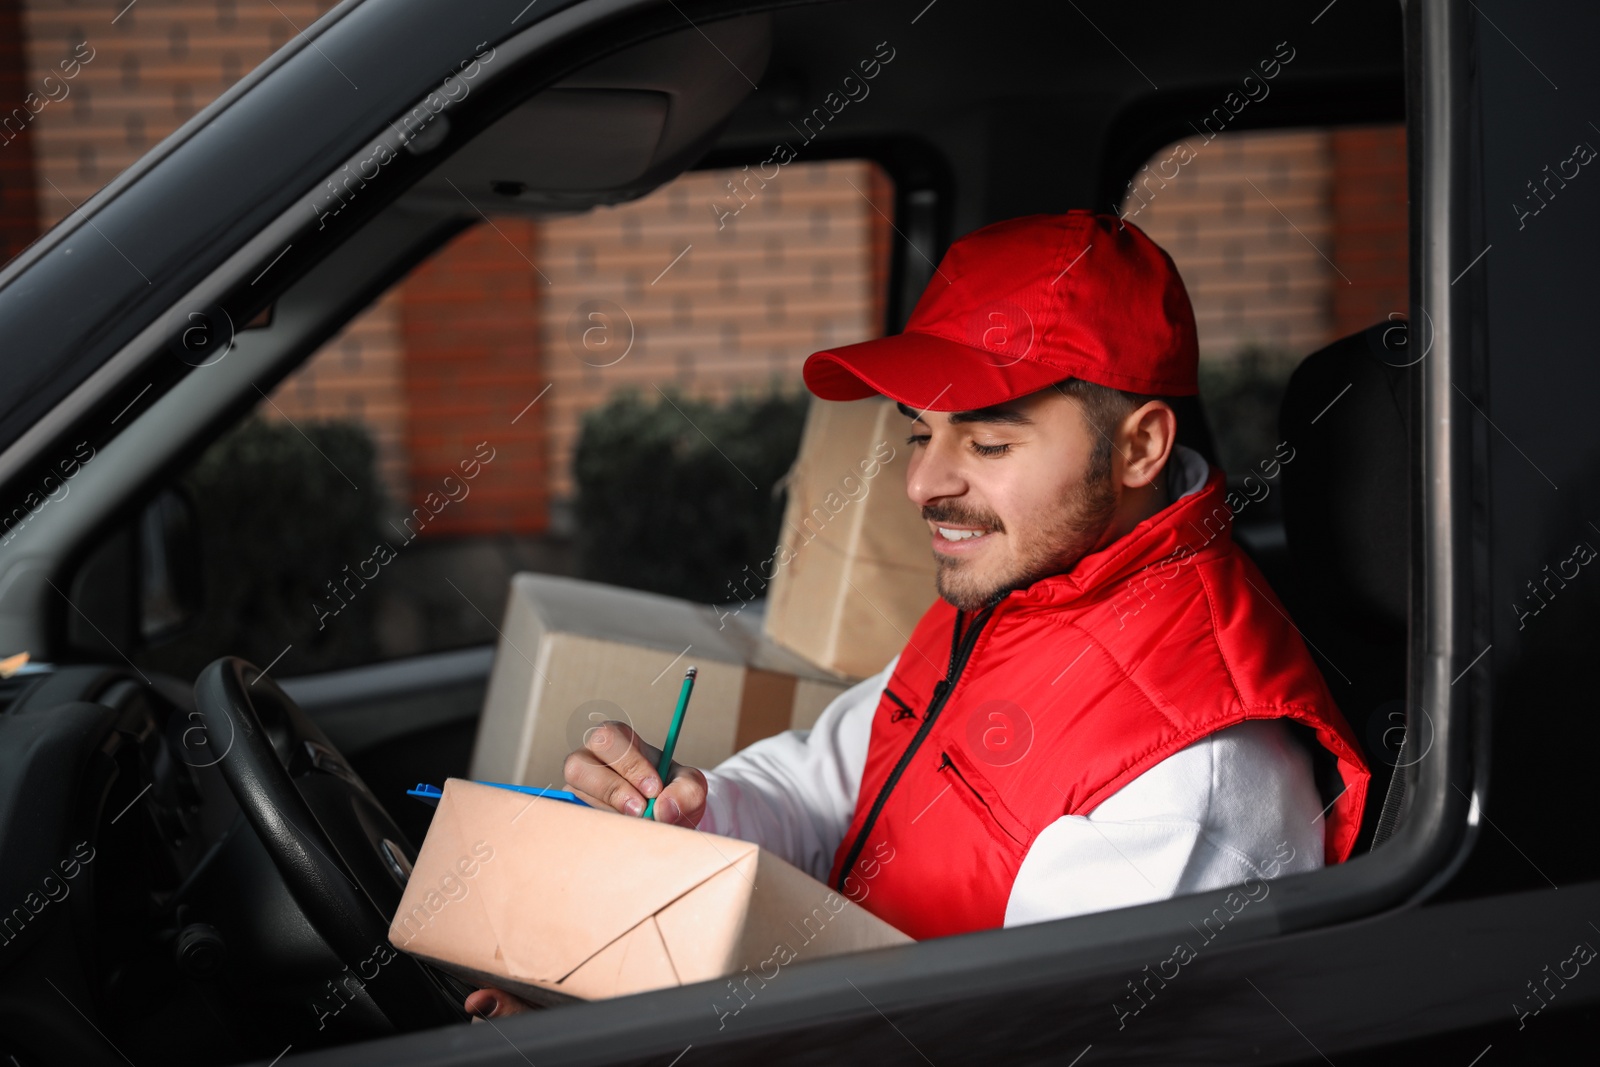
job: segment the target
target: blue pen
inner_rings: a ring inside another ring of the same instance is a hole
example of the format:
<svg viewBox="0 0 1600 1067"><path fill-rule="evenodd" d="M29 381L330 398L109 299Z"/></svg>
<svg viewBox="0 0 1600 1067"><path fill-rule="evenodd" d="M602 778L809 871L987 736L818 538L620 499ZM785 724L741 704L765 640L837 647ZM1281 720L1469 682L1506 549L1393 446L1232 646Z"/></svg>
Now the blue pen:
<svg viewBox="0 0 1600 1067"><path fill-rule="evenodd" d="M487 785L535 796L568 802L587 807L586 803L570 791L524 786L494 782L479 782L475 784ZM415 788L406 791L406 795L415 797L435 807L443 791L438 787L420 782Z"/></svg>

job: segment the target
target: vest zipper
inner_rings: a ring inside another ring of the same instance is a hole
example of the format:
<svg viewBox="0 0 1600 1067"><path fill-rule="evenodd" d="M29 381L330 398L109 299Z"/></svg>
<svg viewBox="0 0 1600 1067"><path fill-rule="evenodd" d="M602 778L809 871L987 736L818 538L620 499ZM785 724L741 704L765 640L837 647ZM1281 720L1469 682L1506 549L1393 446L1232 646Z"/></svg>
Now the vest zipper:
<svg viewBox="0 0 1600 1067"><path fill-rule="evenodd" d="M868 837L892 791L929 733L973 650L979 633L1007 592L975 615L963 634L964 613L958 610L952 635L952 644L946 676L938 681L921 724L882 786L860 830L851 845L837 880L837 888L843 890L845 881L864 847Z"/></svg>

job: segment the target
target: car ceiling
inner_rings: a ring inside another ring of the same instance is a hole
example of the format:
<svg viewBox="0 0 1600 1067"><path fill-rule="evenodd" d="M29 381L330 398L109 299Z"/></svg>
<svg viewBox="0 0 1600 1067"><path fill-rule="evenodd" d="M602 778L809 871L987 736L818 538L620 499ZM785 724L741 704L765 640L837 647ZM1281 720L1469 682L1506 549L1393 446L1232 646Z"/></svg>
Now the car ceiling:
<svg viewBox="0 0 1600 1067"><path fill-rule="evenodd" d="M1264 61L1292 53L1264 97L1243 107L1228 128L1399 120L1403 113L1401 7L1392 0L1162 5L1158 11L1138 5L1007 0L977 5L959 0L803 4L721 22L707 22L619 52L533 97L467 146L403 199L436 211L460 210L462 200L451 185L488 198L501 211L547 214L639 197L697 162L758 164L786 142L800 160L864 154L885 158L887 145L913 143L930 148L959 190L952 219L956 233L1006 215L1079 206L1108 207L1122 179L1160 145L1187 133ZM873 78L809 144L798 124L830 95L837 108L845 80L876 55L893 54Z"/></svg>

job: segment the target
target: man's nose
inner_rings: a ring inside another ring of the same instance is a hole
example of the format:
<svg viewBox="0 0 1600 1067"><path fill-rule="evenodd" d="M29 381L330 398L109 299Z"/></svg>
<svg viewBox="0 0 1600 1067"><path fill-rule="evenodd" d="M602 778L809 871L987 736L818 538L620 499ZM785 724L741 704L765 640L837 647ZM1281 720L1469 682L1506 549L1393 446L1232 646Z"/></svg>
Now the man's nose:
<svg viewBox="0 0 1600 1067"><path fill-rule="evenodd" d="M946 442L939 442L936 437L912 454L907 470L906 490L909 499L921 509L938 500L963 495L968 487L961 467L959 454Z"/></svg>

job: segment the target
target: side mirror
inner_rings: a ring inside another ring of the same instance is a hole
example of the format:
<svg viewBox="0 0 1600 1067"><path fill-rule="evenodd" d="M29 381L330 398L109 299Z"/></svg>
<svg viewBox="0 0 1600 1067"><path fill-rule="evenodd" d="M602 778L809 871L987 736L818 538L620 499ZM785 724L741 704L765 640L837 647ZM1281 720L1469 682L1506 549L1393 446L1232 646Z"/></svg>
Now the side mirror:
<svg viewBox="0 0 1600 1067"><path fill-rule="evenodd" d="M134 519L114 531L85 561L71 582L71 605L67 618L67 639L72 648L117 659L133 650L156 646L177 637L199 619L204 605L203 572L195 505L184 493L170 488L162 491Z"/></svg>

